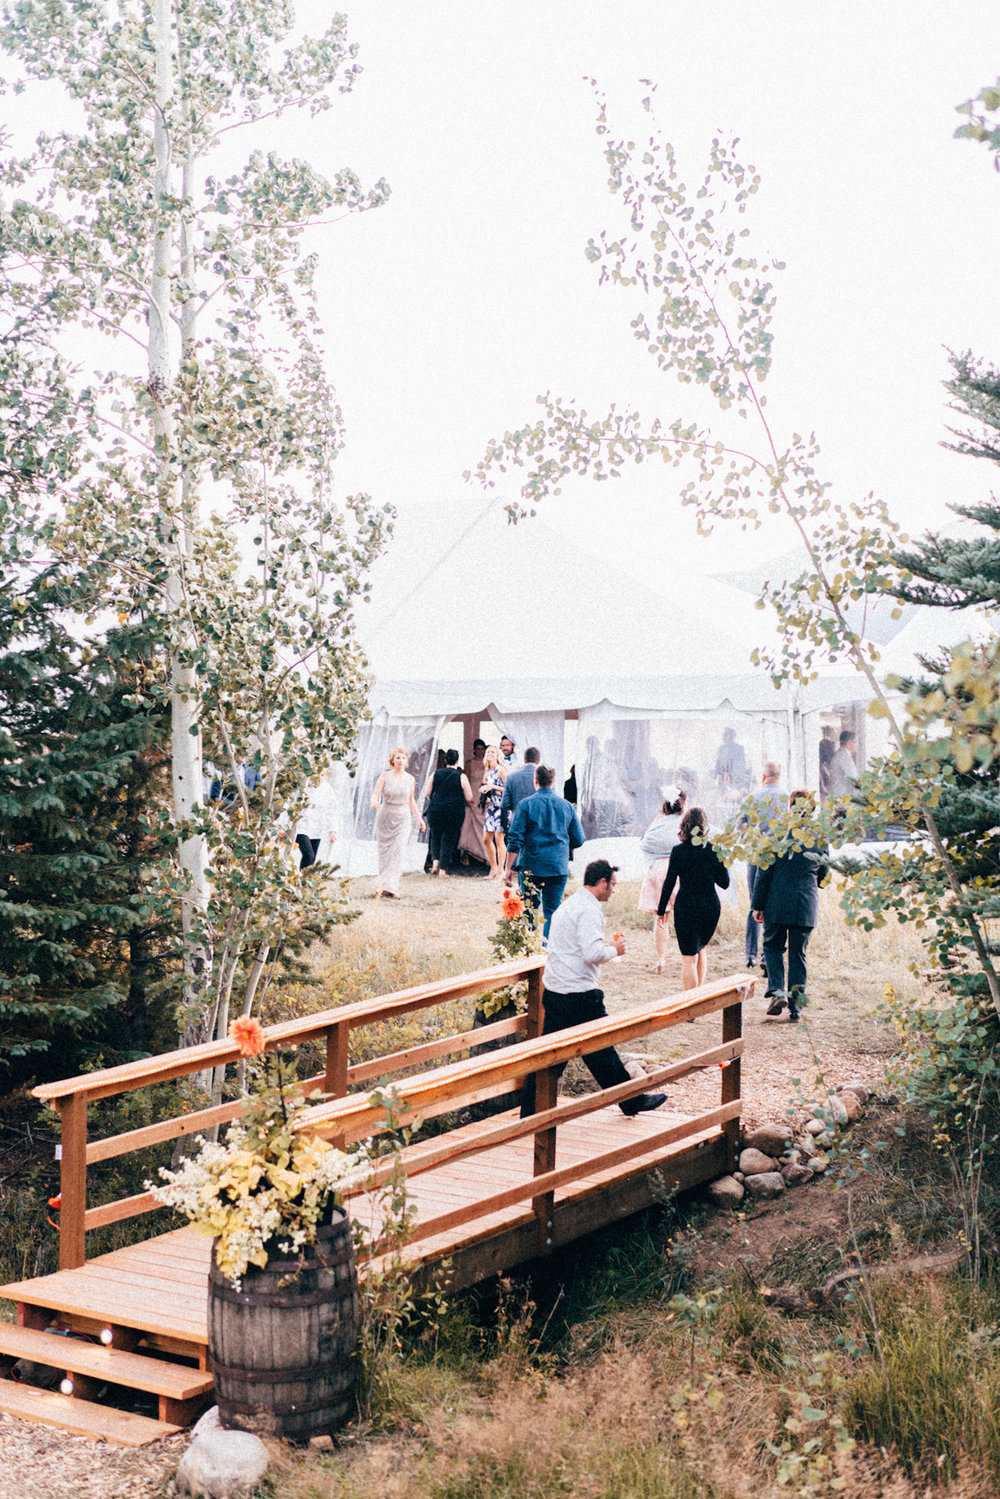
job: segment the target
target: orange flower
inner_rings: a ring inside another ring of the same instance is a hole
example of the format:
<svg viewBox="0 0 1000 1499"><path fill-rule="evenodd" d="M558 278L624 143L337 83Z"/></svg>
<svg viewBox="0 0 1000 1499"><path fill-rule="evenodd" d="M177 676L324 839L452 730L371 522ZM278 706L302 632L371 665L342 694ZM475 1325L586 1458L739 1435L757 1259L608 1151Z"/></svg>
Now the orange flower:
<svg viewBox="0 0 1000 1499"><path fill-rule="evenodd" d="M504 919L511 920L515 919L521 915L524 909L523 898L516 892L509 888L504 888L502 895L502 914Z"/></svg>
<svg viewBox="0 0 1000 1499"><path fill-rule="evenodd" d="M55 1210L61 1210L61 1193L48 1199L48 1206Z"/></svg>
<svg viewBox="0 0 1000 1499"><path fill-rule="evenodd" d="M230 1023L229 1035L236 1045L241 1056L250 1057L261 1054L264 1050L264 1037L263 1030L258 1020L248 1017L238 1017Z"/></svg>
<svg viewBox="0 0 1000 1499"><path fill-rule="evenodd" d="M624 940L624 933L620 931L613 932L612 940L615 942L619 941Z"/></svg>

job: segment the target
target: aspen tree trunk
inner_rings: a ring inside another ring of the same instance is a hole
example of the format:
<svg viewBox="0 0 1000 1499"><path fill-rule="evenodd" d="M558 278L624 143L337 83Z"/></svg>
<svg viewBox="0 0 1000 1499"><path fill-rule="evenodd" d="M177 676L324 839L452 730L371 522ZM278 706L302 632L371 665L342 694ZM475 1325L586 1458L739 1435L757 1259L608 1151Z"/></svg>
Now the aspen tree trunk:
<svg viewBox="0 0 1000 1499"><path fill-rule="evenodd" d="M154 0L153 35L155 53L154 174L155 218L148 340L148 381L159 470L160 533L167 565L166 591L172 619L173 648L170 665L171 728L173 810L176 823L198 817L202 800L202 752L197 685L193 667L184 663L182 646L188 636L184 583L185 566L192 553L191 503L175 448L171 392L176 372L171 339L171 299L173 283L179 268L176 257L177 215L170 202L175 198L170 123L175 94L173 0ZM206 837L198 833L181 841L178 856L189 887L182 896L182 929L184 937L184 1042L190 1044L203 1039L199 1018L206 1010L211 961L205 930L210 878Z"/></svg>

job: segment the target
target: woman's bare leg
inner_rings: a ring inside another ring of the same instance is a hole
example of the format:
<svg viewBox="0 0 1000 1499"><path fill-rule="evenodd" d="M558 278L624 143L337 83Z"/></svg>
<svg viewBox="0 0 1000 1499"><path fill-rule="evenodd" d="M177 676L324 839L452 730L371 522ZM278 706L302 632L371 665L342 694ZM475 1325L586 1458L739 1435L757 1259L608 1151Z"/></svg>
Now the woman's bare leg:
<svg viewBox="0 0 1000 1499"><path fill-rule="evenodd" d="M657 962L657 973L663 973L665 966L669 932L667 927L655 923L654 928L654 939Z"/></svg>
<svg viewBox="0 0 1000 1499"><path fill-rule="evenodd" d="M493 881L497 876L497 855L495 847L495 834L491 831L484 831L484 842L489 861L489 873L487 878Z"/></svg>
<svg viewBox="0 0 1000 1499"><path fill-rule="evenodd" d="M498 869L498 876L502 878L505 874L506 858L506 849L505 836L502 831L497 831L495 837L497 849Z"/></svg>
<svg viewBox="0 0 1000 1499"><path fill-rule="evenodd" d="M697 975L698 955L688 956L682 954L682 988L686 990L697 986L699 981Z"/></svg>
<svg viewBox="0 0 1000 1499"><path fill-rule="evenodd" d="M701 985L706 982L707 970L707 949L703 948L697 955L697 975L696 984Z"/></svg>

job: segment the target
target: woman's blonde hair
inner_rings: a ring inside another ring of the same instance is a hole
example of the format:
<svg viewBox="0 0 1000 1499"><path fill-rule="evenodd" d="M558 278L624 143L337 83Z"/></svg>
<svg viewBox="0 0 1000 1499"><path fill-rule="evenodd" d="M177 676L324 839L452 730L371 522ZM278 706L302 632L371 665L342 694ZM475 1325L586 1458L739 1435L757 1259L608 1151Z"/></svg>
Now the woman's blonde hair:
<svg viewBox="0 0 1000 1499"><path fill-rule="evenodd" d="M389 753L387 764L392 769L394 758L401 753L408 764L409 758L408 753L403 746L397 746Z"/></svg>
<svg viewBox="0 0 1000 1499"><path fill-rule="evenodd" d="M484 763L487 769L495 769L499 771L503 779L506 779L507 772L507 768L500 755L499 749L495 746L491 745L486 748L484 759ZM489 757L492 752L494 758L493 766L490 766Z"/></svg>

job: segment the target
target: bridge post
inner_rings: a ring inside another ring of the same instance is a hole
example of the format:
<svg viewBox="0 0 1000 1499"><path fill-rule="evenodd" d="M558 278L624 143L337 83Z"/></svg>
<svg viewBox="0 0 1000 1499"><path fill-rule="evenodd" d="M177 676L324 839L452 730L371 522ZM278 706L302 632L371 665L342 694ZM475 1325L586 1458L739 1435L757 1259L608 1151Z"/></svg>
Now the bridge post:
<svg viewBox="0 0 1000 1499"><path fill-rule="evenodd" d="M60 1214L60 1269L75 1269L85 1264L85 1222L87 1187L87 1094L72 1093L58 1103L61 1121Z"/></svg>
<svg viewBox="0 0 1000 1499"><path fill-rule="evenodd" d="M543 970L537 969L528 974L528 980L526 1039L534 1039L542 1035L543 1021L542 993L543 989L542 978Z"/></svg>
<svg viewBox="0 0 1000 1499"><path fill-rule="evenodd" d="M326 1062L324 1088L326 1094L336 1098L346 1097L348 1092L347 1081L349 1054L349 1028L344 1022L329 1026L326 1033ZM343 1138L332 1138L330 1143L343 1149Z"/></svg>
<svg viewBox="0 0 1000 1499"><path fill-rule="evenodd" d="M551 1253L554 1203L554 1193L550 1191L532 1199L532 1206L536 1221L538 1254L542 1256ZM541 1176L555 1169L556 1157L556 1129L553 1125L535 1132L534 1143L533 1176ZM559 1068L548 1067L535 1074L535 1108L538 1113L556 1108Z"/></svg>
<svg viewBox="0 0 1000 1499"><path fill-rule="evenodd" d="M741 1058L737 1056L723 1066L721 1078L721 1102L723 1105L741 1098ZM723 1043L740 1039L742 1035L742 991L738 991L739 997L736 1002L723 1010L722 1025L722 1037ZM724 1123L723 1130L726 1139L729 1170L734 1170L738 1163L740 1135L740 1119L738 1117Z"/></svg>

